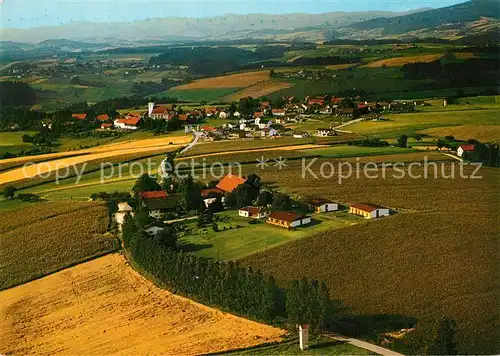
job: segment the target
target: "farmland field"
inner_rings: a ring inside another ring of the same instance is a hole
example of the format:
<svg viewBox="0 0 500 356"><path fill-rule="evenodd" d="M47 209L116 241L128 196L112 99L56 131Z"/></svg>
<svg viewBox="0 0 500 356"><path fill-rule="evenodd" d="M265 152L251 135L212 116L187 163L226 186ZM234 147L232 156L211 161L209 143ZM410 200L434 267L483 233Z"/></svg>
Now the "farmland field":
<svg viewBox="0 0 500 356"><path fill-rule="evenodd" d="M419 132L425 134L436 137L444 137L450 135L454 136L456 139L461 140L475 139L484 142L491 142L500 143L500 126L492 125L461 125L459 126L454 126L426 129Z"/></svg>
<svg viewBox="0 0 500 356"><path fill-rule="evenodd" d="M388 67L399 67L411 63L428 62L432 62L440 58L445 54L429 54L431 55L413 56L405 56L399 57L380 60L371 62L363 67L370 68L377 68L385 66Z"/></svg>
<svg viewBox="0 0 500 356"><path fill-rule="evenodd" d="M246 72L240 73L208 78L197 80L191 83L175 87L175 90L207 89L222 88L243 88L265 80L269 79L269 70L262 70L264 71Z"/></svg>
<svg viewBox="0 0 500 356"><path fill-rule="evenodd" d="M34 351L46 354L79 354L84 350L87 355L117 354L203 354L250 347L265 343L280 341L285 331L241 318L198 304L157 287L134 271L121 255L113 254L65 270L38 280L0 293L0 343L4 354L26 354Z"/></svg>
<svg viewBox="0 0 500 356"><path fill-rule="evenodd" d="M496 109L490 110L464 110L450 111L428 112L421 112L406 114L386 115L387 121L381 121L377 122L367 121L357 123L347 126L347 129L355 133L384 138L393 138L403 134L410 136L419 131L436 127L444 127L454 125L492 125L493 130L496 130L494 125L500 125L500 111Z"/></svg>
<svg viewBox="0 0 500 356"><path fill-rule="evenodd" d="M337 184L337 175L329 179L300 179L300 163L292 163L283 170L267 170L259 174L264 181L272 181L278 186L298 196L316 195L346 203L369 202L399 210L399 214L367 224L362 224L297 240L243 259L248 264L274 275L283 286L292 280L305 276L327 281L332 297L341 301L356 313L366 315L399 315L419 318L428 315L451 317L457 321L459 352L467 354L486 353L499 353L499 316L498 251L498 211L500 173L496 168L481 168L482 179L460 179L457 167L453 168L449 163L443 166L447 176L454 170L457 178L424 178L422 169L414 170L413 174L422 174L420 179L411 179L408 175L398 180L389 170L386 179L352 178ZM466 166L465 173L470 176L473 169ZM460 218L463 211L468 211L468 218ZM312 168L318 171L318 164Z"/></svg>
<svg viewBox="0 0 500 356"><path fill-rule="evenodd" d="M350 157L372 156L377 155L390 155L399 153L404 154L412 152L414 150L396 147L370 147L348 146L337 146L335 147L323 148L307 150L306 152L313 155L318 155L322 157L333 158Z"/></svg>
<svg viewBox="0 0 500 356"><path fill-rule="evenodd" d="M196 102L205 101L210 102L215 101L233 92L238 89L230 88L206 88L184 89L177 89L180 87L175 87L168 90L155 95L162 96L173 97L182 100L192 102Z"/></svg>
<svg viewBox="0 0 500 356"><path fill-rule="evenodd" d="M259 98L267 95L276 91L288 88L292 86L291 83L275 81L267 81L265 82L256 84L246 88L233 94L224 97L220 100L227 102L237 101L241 98L248 97Z"/></svg>
<svg viewBox="0 0 500 356"><path fill-rule="evenodd" d="M0 252L0 289L5 289L37 278L118 248L118 243L112 235L105 235L109 221L107 208L103 204L64 201L59 202L47 202L35 203L0 212L0 238L2 245Z"/></svg>

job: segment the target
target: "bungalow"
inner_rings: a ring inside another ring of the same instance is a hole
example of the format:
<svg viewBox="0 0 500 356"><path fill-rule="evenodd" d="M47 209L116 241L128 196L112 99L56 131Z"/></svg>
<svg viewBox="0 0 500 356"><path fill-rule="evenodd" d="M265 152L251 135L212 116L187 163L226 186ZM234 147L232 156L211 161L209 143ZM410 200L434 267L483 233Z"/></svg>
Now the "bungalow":
<svg viewBox="0 0 500 356"><path fill-rule="evenodd" d="M311 218L305 215L296 213L279 211L275 211L268 216L267 223L273 225L290 229L304 225L311 224Z"/></svg>
<svg viewBox="0 0 500 356"><path fill-rule="evenodd" d="M331 128L318 128L317 131L317 136L320 137L325 137L332 136L335 134L335 130Z"/></svg>
<svg viewBox="0 0 500 356"><path fill-rule="evenodd" d="M141 118L119 118L114 121L114 125L116 128L128 130L136 130L138 129L138 125L141 120Z"/></svg>
<svg viewBox="0 0 500 356"><path fill-rule="evenodd" d="M150 217L157 219L162 219L166 213L175 211L178 206L178 195L173 194L163 198L158 198L148 199L143 202L144 206L148 209Z"/></svg>
<svg viewBox="0 0 500 356"><path fill-rule="evenodd" d="M272 115L275 116L285 116L285 110L283 109L272 109Z"/></svg>
<svg viewBox="0 0 500 356"><path fill-rule="evenodd" d="M261 219L266 218L271 214L268 210L261 207L249 206L241 208L238 211L240 217L250 218L255 219Z"/></svg>
<svg viewBox="0 0 500 356"><path fill-rule="evenodd" d="M309 205L312 210L316 213L321 213L326 212L337 211L339 210L339 206L337 203L324 199L312 199Z"/></svg>
<svg viewBox="0 0 500 356"><path fill-rule="evenodd" d="M74 113L73 115L72 113L72 118L79 120L85 120L87 116L87 114L85 113Z"/></svg>
<svg viewBox="0 0 500 356"><path fill-rule="evenodd" d="M217 184L216 188L218 188L227 193L231 192L238 186L245 183L247 178L243 178L236 175L228 174Z"/></svg>
<svg viewBox="0 0 500 356"><path fill-rule="evenodd" d="M99 121L107 121L111 118L106 114L102 114L100 115L99 115L95 118Z"/></svg>
<svg viewBox="0 0 500 356"><path fill-rule="evenodd" d="M109 123L102 123L100 127L103 130L108 130L112 129L113 124Z"/></svg>
<svg viewBox="0 0 500 356"><path fill-rule="evenodd" d="M350 206L349 213L362 216L368 219L372 219L391 215L389 209L378 206L372 204L358 203L359 204L354 204Z"/></svg>
<svg viewBox="0 0 500 356"><path fill-rule="evenodd" d="M469 152L474 151L475 146L473 145L461 145L457 150L457 155L462 158L465 152Z"/></svg>
<svg viewBox="0 0 500 356"><path fill-rule="evenodd" d="M166 198L168 195L166 191L162 190L160 191L154 191L140 192L139 195L140 199L147 200L147 199Z"/></svg>

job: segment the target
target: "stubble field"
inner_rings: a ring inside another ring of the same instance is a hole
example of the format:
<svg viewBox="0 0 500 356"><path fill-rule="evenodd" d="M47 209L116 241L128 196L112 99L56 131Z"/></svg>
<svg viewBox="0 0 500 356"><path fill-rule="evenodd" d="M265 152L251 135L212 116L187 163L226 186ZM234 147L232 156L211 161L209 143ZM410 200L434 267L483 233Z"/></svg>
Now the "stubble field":
<svg viewBox="0 0 500 356"><path fill-rule="evenodd" d="M157 287L134 271L121 255L113 254L65 270L44 278L0 293L0 352L6 354L84 354L91 355L114 354L171 354L196 355L249 347L269 342L279 342L285 331L241 318L198 304Z"/></svg>

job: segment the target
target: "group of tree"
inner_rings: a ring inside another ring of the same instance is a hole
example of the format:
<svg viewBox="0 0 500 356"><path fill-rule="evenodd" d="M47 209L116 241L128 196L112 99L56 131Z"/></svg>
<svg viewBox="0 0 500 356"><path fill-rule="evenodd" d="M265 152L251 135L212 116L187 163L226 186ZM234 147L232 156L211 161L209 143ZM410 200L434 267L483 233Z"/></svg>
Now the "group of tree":
<svg viewBox="0 0 500 356"><path fill-rule="evenodd" d="M374 147L387 147L389 146L389 142L382 140L379 138L367 138L365 139L348 142L348 145L353 146Z"/></svg>
<svg viewBox="0 0 500 356"><path fill-rule="evenodd" d="M496 167L500 167L500 149L498 144L490 143L483 143L473 140L469 141L469 143L474 144L474 151L468 151L464 153L464 158L469 161L476 162L480 162L487 166Z"/></svg>
<svg viewBox="0 0 500 356"><path fill-rule="evenodd" d="M457 325L455 321L446 317L440 318L433 318L425 317L418 322L415 328L402 339L396 342L396 346L403 349L405 354L418 355L454 355L458 354L458 349L455 336L457 329Z"/></svg>

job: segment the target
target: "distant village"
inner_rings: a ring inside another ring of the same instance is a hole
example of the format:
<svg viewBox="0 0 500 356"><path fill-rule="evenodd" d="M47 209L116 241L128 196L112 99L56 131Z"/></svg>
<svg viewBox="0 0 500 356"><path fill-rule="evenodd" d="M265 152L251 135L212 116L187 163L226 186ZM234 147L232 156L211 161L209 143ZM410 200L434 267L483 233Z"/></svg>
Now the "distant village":
<svg viewBox="0 0 500 356"><path fill-rule="evenodd" d="M293 97L281 97L278 107L269 101L260 101L249 115L238 111L237 105L225 106L207 106L184 111L181 105L149 102L147 110L130 112L121 115L113 119L106 114L97 115L95 119L101 123L100 130L134 131L141 128L141 124L145 119L167 121L178 120L179 126L183 126L186 132L200 132L202 140L211 141L216 140L261 137L261 138L280 138L283 134L283 129L286 124L302 122L309 120L321 119L321 116L335 118L342 122L349 121L356 118L360 118L364 120L381 121L385 120L383 114L391 112L411 112L418 106L428 105L424 102L392 101L388 102L372 101L348 101L344 98L325 96L318 97L307 97L303 100L298 100ZM319 137L334 136L337 132L331 127L319 128L315 134ZM296 131L291 134L295 138L306 138L311 134L307 132ZM75 113L71 116L76 120L86 120L87 113ZM218 125L212 125L209 120L218 119ZM227 123L220 123L220 120L228 120Z"/></svg>

